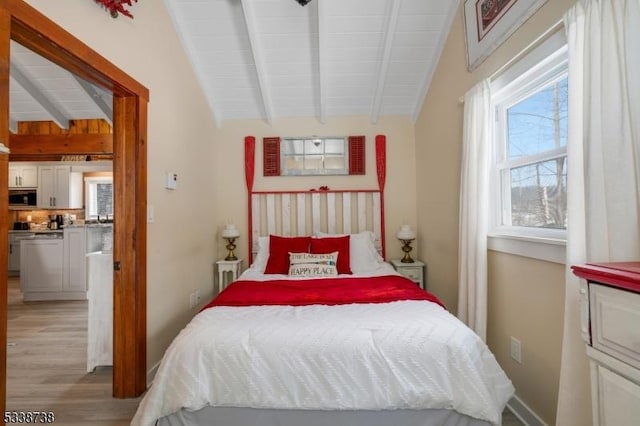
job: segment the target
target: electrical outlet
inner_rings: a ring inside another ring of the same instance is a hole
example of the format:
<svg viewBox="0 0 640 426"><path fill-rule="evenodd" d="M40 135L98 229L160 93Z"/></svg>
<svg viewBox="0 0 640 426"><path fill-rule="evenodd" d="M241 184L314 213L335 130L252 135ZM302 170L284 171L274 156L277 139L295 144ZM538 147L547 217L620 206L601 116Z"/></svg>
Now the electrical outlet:
<svg viewBox="0 0 640 426"><path fill-rule="evenodd" d="M521 342L517 339L512 336L511 335L510 342L510 355L512 359L519 363L522 363L521 354Z"/></svg>
<svg viewBox="0 0 640 426"><path fill-rule="evenodd" d="M200 302L201 298L200 291L198 290L196 290L195 295L195 302L197 303L195 303L197 306Z"/></svg>
<svg viewBox="0 0 640 426"><path fill-rule="evenodd" d="M189 308L192 309L196 306L196 293L192 293L190 294L189 303Z"/></svg>

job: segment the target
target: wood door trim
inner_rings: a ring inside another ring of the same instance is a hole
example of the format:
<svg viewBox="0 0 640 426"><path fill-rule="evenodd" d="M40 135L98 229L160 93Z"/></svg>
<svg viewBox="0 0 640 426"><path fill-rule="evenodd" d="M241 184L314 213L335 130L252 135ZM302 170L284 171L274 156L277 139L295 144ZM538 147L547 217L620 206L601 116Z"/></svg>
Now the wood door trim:
<svg viewBox="0 0 640 426"><path fill-rule="evenodd" d="M112 91L114 95L114 131L113 135L115 211L114 238L114 262L120 262L120 271L114 271L114 302L120 315L114 322L114 345L113 396L122 398L139 396L146 388L146 244L147 104L149 97L148 89L22 0L4 0L0 5L0 107L0 140L10 147L8 124L9 118L9 39L13 39L28 48L85 79ZM0 295L2 295L0 321L0 413L6 409L6 316L7 268L0 268ZM0 153L0 209L6 209L8 197L8 156ZM0 262L7 257L8 219L3 214L0 223Z"/></svg>

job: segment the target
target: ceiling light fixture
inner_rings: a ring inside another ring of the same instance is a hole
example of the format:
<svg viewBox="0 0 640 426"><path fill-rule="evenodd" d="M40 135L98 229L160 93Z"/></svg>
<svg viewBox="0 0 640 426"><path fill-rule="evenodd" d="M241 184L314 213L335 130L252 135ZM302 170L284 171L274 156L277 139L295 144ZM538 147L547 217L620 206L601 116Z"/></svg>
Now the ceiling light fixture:
<svg viewBox="0 0 640 426"><path fill-rule="evenodd" d="M295 0L302 6L304 6L308 4L311 0Z"/></svg>

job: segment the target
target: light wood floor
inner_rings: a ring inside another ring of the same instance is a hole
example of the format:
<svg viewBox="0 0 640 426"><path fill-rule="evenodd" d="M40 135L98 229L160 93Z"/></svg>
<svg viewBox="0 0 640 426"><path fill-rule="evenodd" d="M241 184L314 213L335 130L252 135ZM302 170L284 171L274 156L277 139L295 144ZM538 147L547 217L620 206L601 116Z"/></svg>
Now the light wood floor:
<svg viewBox="0 0 640 426"><path fill-rule="evenodd" d="M7 411L49 411L55 413L55 425L90 425L105 426L128 425L141 399L112 399L112 369L104 366L91 373L86 373L87 312L87 301L23 302L18 278L9 278L8 291L7 403Z"/></svg>
<svg viewBox="0 0 640 426"><path fill-rule="evenodd" d="M55 414L55 425L74 425L119 426L129 425L140 399L115 399L111 397L111 368L103 367L92 373L86 373L87 309L87 301L23 302L18 278L9 278L8 289L7 403L7 411L49 411ZM503 415L503 426L520 426L524 425L506 408Z"/></svg>

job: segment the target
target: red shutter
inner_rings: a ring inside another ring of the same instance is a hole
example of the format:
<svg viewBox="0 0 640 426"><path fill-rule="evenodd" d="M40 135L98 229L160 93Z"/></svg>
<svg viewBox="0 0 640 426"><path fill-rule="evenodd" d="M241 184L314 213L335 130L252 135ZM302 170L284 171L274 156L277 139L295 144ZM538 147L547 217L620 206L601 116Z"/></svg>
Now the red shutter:
<svg viewBox="0 0 640 426"><path fill-rule="evenodd" d="M269 137L267 138L263 138L263 176L280 176L280 137Z"/></svg>
<svg viewBox="0 0 640 426"><path fill-rule="evenodd" d="M349 175L365 175L365 136L349 136L348 140L349 146Z"/></svg>

